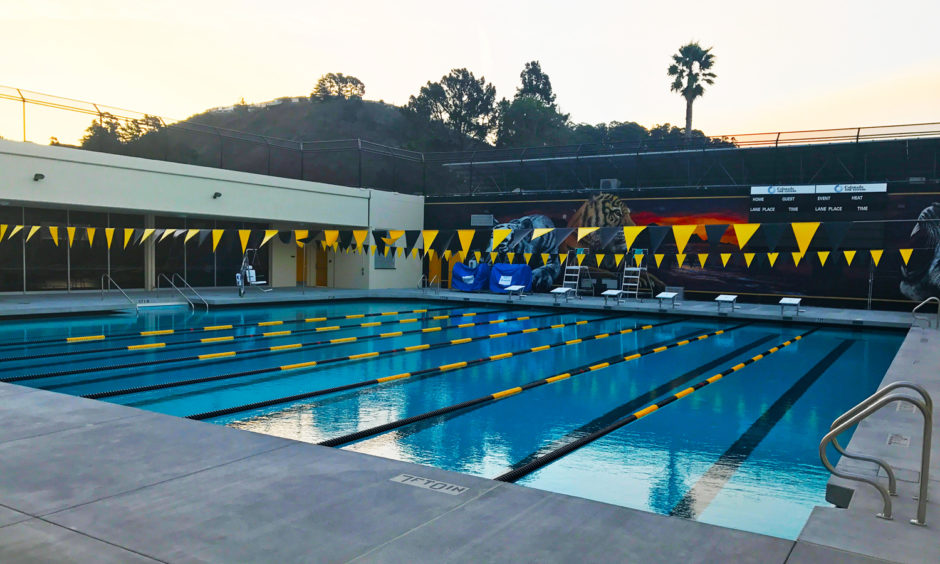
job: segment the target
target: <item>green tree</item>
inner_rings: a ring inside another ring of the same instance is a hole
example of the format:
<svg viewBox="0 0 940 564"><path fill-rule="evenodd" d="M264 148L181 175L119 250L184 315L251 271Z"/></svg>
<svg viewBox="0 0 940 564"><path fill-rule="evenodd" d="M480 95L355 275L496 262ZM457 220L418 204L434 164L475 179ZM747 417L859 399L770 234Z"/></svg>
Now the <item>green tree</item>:
<svg viewBox="0 0 940 564"><path fill-rule="evenodd" d="M124 144L128 144L136 142L143 138L147 134L160 131L165 127L161 119L158 117L145 114L143 118L139 119L129 119L119 126L117 133L119 141Z"/></svg>
<svg viewBox="0 0 940 564"><path fill-rule="evenodd" d="M687 142L692 136L692 111L693 103L696 99L704 94L704 84L712 85L716 76L711 70L715 59L711 52L711 48L704 49L695 41L679 48L679 52L673 55L673 63L668 67L667 74L674 79L669 89L679 93L686 100L686 120L685 135Z"/></svg>
<svg viewBox="0 0 940 564"><path fill-rule="evenodd" d="M452 70L438 82L429 82L421 88L417 96L410 96L406 110L431 121L443 123L466 140L464 148L472 144L470 140L484 141L494 128L496 115L495 88L492 84L486 82L485 77L478 79L466 68Z"/></svg>
<svg viewBox="0 0 940 564"><path fill-rule="evenodd" d="M329 73L319 78L311 94L311 100L320 102L335 99L344 99L348 100L353 99L361 100L365 93L365 86L363 82L357 78L353 76L340 73Z"/></svg>
<svg viewBox="0 0 940 564"><path fill-rule="evenodd" d="M556 97L553 91L549 76L542 71L539 61L526 62L524 69L520 74L521 86L517 88L515 98L526 97L531 97L541 101L547 106L554 107Z"/></svg>
<svg viewBox="0 0 940 564"><path fill-rule="evenodd" d="M546 104L541 98L522 96L509 101L504 98L499 104L496 134L496 147L515 147L557 145L568 143L571 136L568 115L559 113L553 105Z"/></svg>
<svg viewBox="0 0 940 564"><path fill-rule="evenodd" d="M120 131L121 125L120 121L113 115L105 112L86 129L86 133L81 140L81 148L102 152L119 153L121 148Z"/></svg>

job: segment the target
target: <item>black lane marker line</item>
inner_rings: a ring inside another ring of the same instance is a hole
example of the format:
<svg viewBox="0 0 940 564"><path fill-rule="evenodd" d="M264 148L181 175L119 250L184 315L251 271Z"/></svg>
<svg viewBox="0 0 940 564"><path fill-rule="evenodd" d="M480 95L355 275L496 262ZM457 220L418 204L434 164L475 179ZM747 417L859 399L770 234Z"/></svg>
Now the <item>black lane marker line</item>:
<svg viewBox="0 0 940 564"><path fill-rule="evenodd" d="M590 340L597 340L614 335L620 335L642 330L650 329L679 322L678 319L655 325L645 325L639 328L635 327L608 333L598 334L582 338L578 338L506 353L502 353L472 360L453 363L416 371L403 373L376 379L268 400L187 416L187 418L201 420L302 400L318 396L366 386L407 379L414 377L422 378L428 376L521 355L579 343ZM611 316L602 320L616 319L621 316Z"/></svg>
<svg viewBox="0 0 940 564"><path fill-rule="evenodd" d="M728 329L715 331L661 346L645 347L642 351L626 356L609 357L609 360L590 365L584 365L568 372L551 377L532 381L526 384L421 414L316 443L322 446L337 446L356 441L421 421L442 416L483 404L486 404L519 394L533 388L563 380L584 373L605 368L613 363L625 362L648 355L658 353L676 347L695 342L739 328L747 324L742 324Z"/></svg>
<svg viewBox="0 0 940 564"><path fill-rule="evenodd" d="M176 329L152 330L126 333L90 335L37 340L0 343L0 348L9 347L63 345L99 342L106 340L121 340L144 337L183 334L199 332L211 332L229 330L246 327L270 327L291 324L310 323L346 319L356 319L369 317L403 315L417 313L425 313L450 309L459 309L458 305L449 307L416 309L397 312L378 312L327 317L316 317L301 319L267 321L251 323L232 324ZM9 359L0 359L2 361L24 359L20 357ZM505 311L509 308L500 308L492 312Z"/></svg>
<svg viewBox="0 0 940 564"><path fill-rule="evenodd" d="M546 326L456 339L430 344L422 344L349 355L324 359L263 368L221 375L166 382L150 385L93 393L81 396L86 398L97 399L198 384L261 374L316 367L346 361L360 360L403 353L431 350L485 340L492 340L509 336L555 329L613 319L614 317L601 318L563 323Z"/></svg>
<svg viewBox="0 0 940 564"><path fill-rule="evenodd" d="M731 374L802 339L819 329L814 328L766 351L681 391L630 415L623 419L593 433L571 442L555 450L545 454L523 466L505 473L495 478L496 481L514 482L531 473L619 429L644 417L657 410Z"/></svg>
<svg viewBox="0 0 940 564"><path fill-rule="evenodd" d="M699 479L689 490L670 512L670 515L694 519L704 511L755 449L792 407L804 394L857 340L849 339L844 341L813 367L776 400L719 458Z"/></svg>
<svg viewBox="0 0 940 564"><path fill-rule="evenodd" d="M558 313L547 313L542 315L521 317L431 327L405 331L399 331L360 336L328 339L319 341L303 342L250 349L202 354L121 364L112 364L35 374L19 375L0 380L7 382L42 379L88 373L189 361L217 361L236 360L246 355L258 353L275 353L295 351L302 348L346 344L377 339L388 338L420 333L432 333L479 326L526 320L551 316ZM62 384L64 386L93 383L137 376L139 374L125 374L87 380L80 380ZM284 337L311 332L323 332L322 328L290 332L286 335L275 335ZM362 324L345 326L337 326L338 330L343 327L362 328ZM418 322L418 318L403 321ZM451 316L435 316L447 318ZM378 325L365 324L372 327ZM271 336L263 334L258 336ZM385 322L373 322L379 324ZM397 321L390 323L401 323Z"/></svg>
<svg viewBox="0 0 940 564"><path fill-rule="evenodd" d="M481 312L460 313L452 315L435 315L430 317L401 319L393 321L376 321L365 323L354 323L347 325L335 325L305 329L277 331L271 331L260 333L249 333L245 335L229 335L222 337L209 337L164 343L147 343L81 351L65 351L4 358L0 358L0 362L8 362L20 360L32 360L37 359L121 351L126 351L132 354L151 352L184 345L195 345L216 346L240 339L251 339L282 338L311 333L321 333L408 323L417 323L423 321L434 321L459 317L471 317L493 313L502 313L510 310L494 310ZM30 380L36 377L32 375L24 375L0 378L0 382L16 382L20 380ZM545 317L549 315L560 315L557 313L540 315L532 317ZM428 333L440 329L428 328ZM56 371L55 376L64 376ZM132 363L127 368L133 367Z"/></svg>
<svg viewBox="0 0 940 564"><path fill-rule="evenodd" d="M597 431L632 413L674 389L730 361L751 349L767 343L775 337L771 334L759 338L703 365L697 367L656 387L645 393L637 396L596 418L568 432L562 437L555 439L552 443L529 454L510 466L511 471L522 467L546 453L557 449L572 441Z"/></svg>

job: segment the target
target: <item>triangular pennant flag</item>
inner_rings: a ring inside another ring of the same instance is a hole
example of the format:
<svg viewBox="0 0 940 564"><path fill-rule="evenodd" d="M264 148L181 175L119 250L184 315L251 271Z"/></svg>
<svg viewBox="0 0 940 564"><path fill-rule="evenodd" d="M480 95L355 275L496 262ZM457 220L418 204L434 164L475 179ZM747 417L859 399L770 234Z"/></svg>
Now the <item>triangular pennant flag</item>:
<svg viewBox="0 0 940 564"><path fill-rule="evenodd" d="M406 232L403 230L389 230L389 240L390 238L393 244L399 240Z"/></svg>
<svg viewBox="0 0 940 564"><path fill-rule="evenodd" d="M721 239L729 227L727 224L710 224L704 226L711 252L717 252Z"/></svg>
<svg viewBox="0 0 940 564"><path fill-rule="evenodd" d="M542 253L540 256L541 259L543 264L544 265L548 264L549 261L551 256L549 253Z"/></svg>
<svg viewBox="0 0 940 564"><path fill-rule="evenodd" d="M492 244L491 248L495 249L511 234L512 230L510 229L494 229L492 233ZM534 232L543 231L547 232L552 230L550 229L535 229ZM538 235L544 234L543 232ZM533 240L535 237L533 235Z"/></svg>
<svg viewBox="0 0 940 564"><path fill-rule="evenodd" d="M196 246L201 246L209 237L211 233L211 229L199 229L199 239Z"/></svg>
<svg viewBox="0 0 940 564"><path fill-rule="evenodd" d="M496 261L498 256L498 252L491 252L489 253L490 259L490 263L492 264L496 264Z"/></svg>
<svg viewBox="0 0 940 564"><path fill-rule="evenodd" d="M852 222L842 221L840 222L827 222L823 225L823 229L826 235L829 245L829 249L832 251L836 251L841 245L847 233L852 226Z"/></svg>
<svg viewBox="0 0 940 564"><path fill-rule="evenodd" d="M672 229L679 255L682 254L692 234L693 234L697 227L696 225L673 225Z"/></svg>
<svg viewBox="0 0 940 564"><path fill-rule="evenodd" d="M732 225L738 244L740 251L761 225L760 223L749 223L747 224L734 224Z"/></svg>
<svg viewBox="0 0 940 564"><path fill-rule="evenodd" d="M96 228L91 227L89 227L85 230L88 238L90 248L93 244L94 237L96 232Z"/></svg>
<svg viewBox="0 0 940 564"><path fill-rule="evenodd" d="M369 248L370 256L374 256L376 252L376 248L378 248L374 245L371 245Z"/></svg>
<svg viewBox="0 0 940 564"><path fill-rule="evenodd" d="M481 262L482 256L482 255L481 251L474 251L474 255L475 259L478 263Z"/></svg>
<svg viewBox="0 0 940 564"><path fill-rule="evenodd" d="M634 262L636 267L640 267L645 256L643 253L634 253Z"/></svg>
<svg viewBox="0 0 940 564"><path fill-rule="evenodd" d="M115 228L106 228L105 231L106 238L107 244L107 248L110 249L112 244L113 236L114 236Z"/></svg>
<svg viewBox="0 0 940 564"><path fill-rule="evenodd" d="M809 246L820 224L819 222L795 222L790 224L796 239L798 248L801 255L805 253Z"/></svg>
<svg viewBox="0 0 940 564"><path fill-rule="evenodd" d="M264 246L268 241L276 235L278 234L278 230L265 230L264 238L259 246L259 248Z"/></svg>
<svg viewBox="0 0 940 564"><path fill-rule="evenodd" d="M22 225L15 225L11 231L9 235L9 238L11 238L17 233L25 227Z"/></svg>
<svg viewBox="0 0 940 564"><path fill-rule="evenodd" d="M297 246L302 248L304 245L304 241L308 236L310 230L294 230L295 240Z"/></svg>
<svg viewBox="0 0 940 564"><path fill-rule="evenodd" d="M596 248L603 250L608 248L615 238L622 235L622 229L618 227L604 227L599 229L598 234L599 245Z"/></svg>
<svg viewBox="0 0 940 564"><path fill-rule="evenodd" d="M767 224L762 224L762 228L761 230L764 236L766 246L771 251L775 251L781 237L786 224L780 223L769 223Z"/></svg>
<svg viewBox="0 0 940 564"><path fill-rule="evenodd" d="M191 239L201 231L198 229L189 229L186 233L184 240L184 243L189 243L187 242Z"/></svg>
<svg viewBox="0 0 940 564"><path fill-rule="evenodd" d="M799 264L803 257L804 256L802 252L796 251L791 252L794 262L795 266L799 266Z"/></svg>
<svg viewBox="0 0 940 564"><path fill-rule="evenodd" d="M567 254L561 255L563 254L559 254L555 256L558 256L560 260L560 265L563 266L567 260Z"/></svg>
<svg viewBox="0 0 940 564"><path fill-rule="evenodd" d="M76 232L76 228L70 226L66 228L68 243L69 248L71 248L73 243L75 234ZM0 239L2 239L2 233L0 233Z"/></svg>
<svg viewBox="0 0 940 564"><path fill-rule="evenodd" d="M598 227L581 227L577 229L577 241L581 241L585 237L598 229Z"/></svg>
<svg viewBox="0 0 940 564"><path fill-rule="evenodd" d="M2 241L8 227L7 224L0 224L0 241Z"/></svg>
<svg viewBox="0 0 940 564"><path fill-rule="evenodd" d="M389 253L389 250L393 247L391 247L387 245L382 249L383 256L387 257Z"/></svg>
<svg viewBox="0 0 940 564"><path fill-rule="evenodd" d="M397 247L397 255L398 257L402 257L404 253L404 248L402 247Z"/></svg>
<svg viewBox="0 0 940 564"><path fill-rule="evenodd" d="M883 254L883 250L870 250L870 253L875 266L877 267Z"/></svg>
<svg viewBox="0 0 940 564"><path fill-rule="evenodd" d="M597 267L600 267L603 260L606 255L604 254L594 254Z"/></svg>
<svg viewBox="0 0 940 564"><path fill-rule="evenodd" d="M775 252L768 252L766 255L771 267L773 267L778 257L779 253Z"/></svg>
<svg viewBox="0 0 940 564"><path fill-rule="evenodd" d="M574 231L574 228L557 228L553 229L555 237L556 245L559 245L567 240L571 235Z"/></svg>
<svg viewBox="0 0 940 564"><path fill-rule="evenodd" d="M220 241L224 233L224 229L213 229L211 233L212 235L212 251L215 252Z"/></svg>
<svg viewBox="0 0 940 564"><path fill-rule="evenodd" d="M415 259L418 258L418 250L415 246L415 248L412 248L411 254L411 258Z"/></svg>
<svg viewBox="0 0 940 564"><path fill-rule="evenodd" d="M140 244L144 243L156 230L155 228L146 228L144 230L140 240Z"/></svg>
<svg viewBox="0 0 940 564"><path fill-rule="evenodd" d="M440 230L437 236L434 240L434 248L439 254L446 250L453 250L452 242L454 241L456 232L453 230Z"/></svg>
<svg viewBox="0 0 940 564"><path fill-rule="evenodd" d="M238 234L243 254L246 252L249 239L251 234L251 230L247 229L238 230Z"/></svg>
<svg viewBox="0 0 940 564"><path fill-rule="evenodd" d="M528 264L529 264L533 255L533 253L524 253L525 263Z"/></svg>
<svg viewBox="0 0 940 564"><path fill-rule="evenodd" d="M676 256L677 261L678 265L680 268L682 267L686 257L686 255L682 253L677 253Z"/></svg>
<svg viewBox="0 0 940 564"><path fill-rule="evenodd" d="M698 253L697 255L700 263L700 267L704 269L708 254L709 253Z"/></svg>
<svg viewBox="0 0 940 564"><path fill-rule="evenodd" d="M438 234L438 230L422 230L423 245L423 249L427 252L431 247L434 241Z"/></svg>
<svg viewBox="0 0 940 564"><path fill-rule="evenodd" d="M663 254L654 254L654 257L657 268L659 268L660 267L665 255Z"/></svg>
<svg viewBox="0 0 940 564"><path fill-rule="evenodd" d="M913 250L914 249L908 248L904 249L899 249L899 252L905 265L907 265L912 254Z"/></svg>
<svg viewBox="0 0 940 564"><path fill-rule="evenodd" d="M825 266L827 260L831 252L827 251L817 251L817 255L819 259L821 266Z"/></svg>
<svg viewBox="0 0 940 564"><path fill-rule="evenodd" d="M339 230L324 230L324 240L327 246L331 246L336 243L339 237Z"/></svg>
<svg viewBox="0 0 940 564"><path fill-rule="evenodd" d="M856 250L844 250L843 253L846 260L847 265L851 266L853 260L856 254Z"/></svg>
<svg viewBox="0 0 940 564"><path fill-rule="evenodd" d="M620 253L622 254L614 254L615 260L615 268L619 266L623 259L625 255L625 254Z"/></svg>
<svg viewBox="0 0 940 564"><path fill-rule="evenodd" d="M625 248L628 250L632 248L637 236L647 227L643 226L626 226L622 228L624 236L625 244Z"/></svg>
<svg viewBox="0 0 940 564"><path fill-rule="evenodd" d="M585 258L586 258L586 254L581 253L576 255L576 259L579 266L581 266Z"/></svg>
<svg viewBox="0 0 940 564"><path fill-rule="evenodd" d="M355 242L357 249L361 249L368 234L368 230L353 230L352 233L354 242Z"/></svg>
<svg viewBox="0 0 940 564"><path fill-rule="evenodd" d="M31 238L40 228L39 226L31 226L26 238L27 243Z"/></svg>
<svg viewBox="0 0 940 564"><path fill-rule="evenodd" d="M460 249L462 253L466 254L470 249L471 244L473 239L476 232L474 229L463 229L457 231L460 244Z"/></svg>
<svg viewBox="0 0 940 564"><path fill-rule="evenodd" d="M506 253L506 254L509 264L512 264L514 260L515 254L516 253L508 252L510 253Z"/></svg>
<svg viewBox="0 0 940 564"><path fill-rule="evenodd" d="M532 233L531 240L534 240L541 236L553 231L553 228L535 228ZM497 245L494 240L494 246ZM495 240L495 230L494 231L494 238Z"/></svg>
<svg viewBox="0 0 940 564"><path fill-rule="evenodd" d="M405 230L405 246L406 252L410 252L410 250L414 249L421 234L421 230Z"/></svg>
<svg viewBox="0 0 940 564"><path fill-rule="evenodd" d="M167 229L159 228L155 228L153 233L153 237L155 241L155 242L159 242L159 238L163 235L166 230Z"/></svg>
<svg viewBox="0 0 940 564"><path fill-rule="evenodd" d="M58 227L56 226L50 226L48 227L51 237L52 235L52 241L57 247L59 243L58 238Z"/></svg>
<svg viewBox="0 0 940 564"><path fill-rule="evenodd" d="M533 230L534 229L514 229L510 241L508 244L508 249L518 249L523 243L525 239L529 237Z"/></svg>
<svg viewBox="0 0 940 564"><path fill-rule="evenodd" d="M350 248L352 245L353 235L351 230L339 230L338 233L338 247L343 250L344 254L349 254ZM416 231L415 240L420 235L420 231ZM407 248L410 250L413 246Z"/></svg>
<svg viewBox="0 0 940 564"><path fill-rule="evenodd" d="M667 226L647 226L647 230L650 240L650 252L654 253L659 248L666 236L671 230L671 228Z"/></svg>
<svg viewBox="0 0 940 564"><path fill-rule="evenodd" d="M755 253L743 253L746 262L746 266L749 268L750 267L755 255Z"/></svg>
<svg viewBox="0 0 940 564"><path fill-rule="evenodd" d="M124 239L123 248L126 249L134 234L134 228L124 228L123 232L124 234Z"/></svg>
<svg viewBox="0 0 940 564"><path fill-rule="evenodd" d="M135 229L134 228L133 233L132 242L131 240L132 245L136 245L140 242L143 235L144 230L142 229Z"/></svg>
<svg viewBox="0 0 940 564"><path fill-rule="evenodd" d="M726 267L731 257L731 253L721 253L720 256L723 268L724 267Z"/></svg>
<svg viewBox="0 0 940 564"><path fill-rule="evenodd" d="M174 234L176 230L174 229L166 229L163 234L159 238L158 242L161 242L168 237Z"/></svg>
<svg viewBox="0 0 940 564"><path fill-rule="evenodd" d="M326 251L327 250L327 246L325 241L322 240L318 241L318 242L322 250Z"/></svg>

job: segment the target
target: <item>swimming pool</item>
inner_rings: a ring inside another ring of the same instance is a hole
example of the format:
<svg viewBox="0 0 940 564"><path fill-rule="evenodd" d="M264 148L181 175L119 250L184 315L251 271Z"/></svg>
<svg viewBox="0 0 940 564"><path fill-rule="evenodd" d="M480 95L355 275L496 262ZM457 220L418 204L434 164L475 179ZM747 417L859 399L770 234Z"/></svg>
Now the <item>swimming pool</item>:
<svg viewBox="0 0 940 564"><path fill-rule="evenodd" d="M220 310L197 315L176 311L134 316L49 318L6 322L0 329L0 363L6 381L317 443L492 478L512 479L519 484L791 539L796 537L813 506L823 504L827 474L816 458L817 443L835 417L874 391L904 338L895 332L646 315L436 302L354 301ZM578 441L585 445L540 467L555 451ZM700 383L718 373L726 375L701 388Z"/></svg>

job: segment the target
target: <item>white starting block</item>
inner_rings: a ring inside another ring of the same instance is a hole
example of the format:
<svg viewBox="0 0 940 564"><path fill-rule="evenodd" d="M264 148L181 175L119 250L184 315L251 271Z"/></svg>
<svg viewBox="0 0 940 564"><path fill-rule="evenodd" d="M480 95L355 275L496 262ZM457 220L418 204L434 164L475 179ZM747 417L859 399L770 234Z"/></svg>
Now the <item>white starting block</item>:
<svg viewBox="0 0 940 564"><path fill-rule="evenodd" d="M715 300L717 307L718 312L720 312L722 304L730 303L731 307L731 311L734 311L736 306L737 295L725 295L723 294L716 297Z"/></svg>
<svg viewBox="0 0 940 564"><path fill-rule="evenodd" d="M509 301L511 301L514 294L518 296L520 299L524 296L523 292L526 286L520 285L513 285L505 288L509 298Z"/></svg>
<svg viewBox="0 0 940 564"><path fill-rule="evenodd" d="M605 291L601 294L604 298L604 303L606 307L608 298L616 298L617 305L619 305L625 292L622 290L611 289Z"/></svg>
<svg viewBox="0 0 940 564"><path fill-rule="evenodd" d="M654 297L659 300L660 308L658 309L663 310L663 303L667 300L671 300L673 310L677 304L675 300L679 293L673 292L661 292Z"/></svg>
<svg viewBox="0 0 940 564"><path fill-rule="evenodd" d="M801 298L783 298L778 302L781 307L781 316L783 316L785 311L785 306L792 306L795 310L797 316L800 312Z"/></svg>
<svg viewBox="0 0 940 564"><path fill-rule="evenodd" d="M555 301L555 305L559 305L559 300L561 296L565 296L565 302L568 302L572 293L576 294L576 289L569 287L559 287L559 288L552 289L550 293L553 294Z"/></svg>

